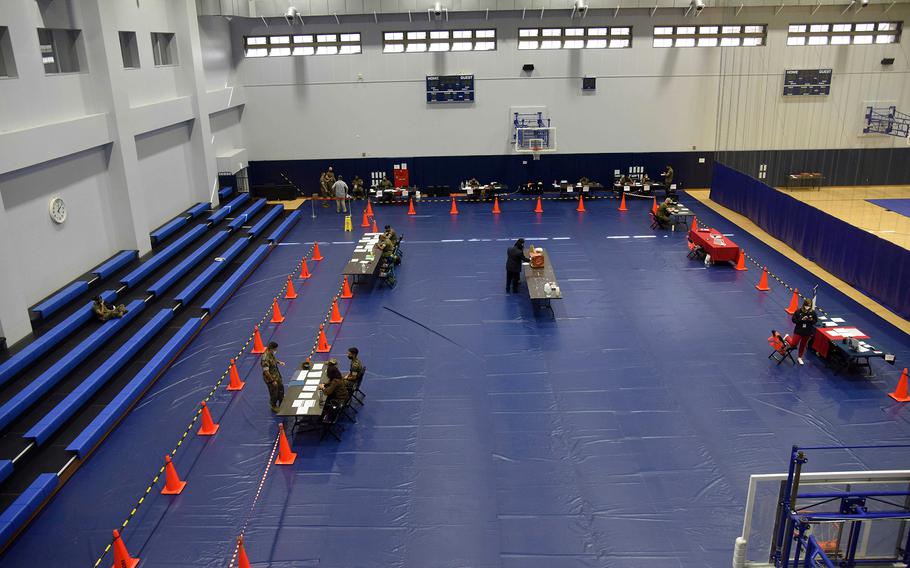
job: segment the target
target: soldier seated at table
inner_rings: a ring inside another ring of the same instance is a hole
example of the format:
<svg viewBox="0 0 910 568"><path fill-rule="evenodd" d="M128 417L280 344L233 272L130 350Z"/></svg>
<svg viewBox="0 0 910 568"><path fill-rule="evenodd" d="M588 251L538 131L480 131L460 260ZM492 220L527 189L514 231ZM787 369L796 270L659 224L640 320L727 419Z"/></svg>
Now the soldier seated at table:
<svg viewBox="0 0 910 568"><path fill-rule="evenodd" d="M665 229L669 228L672 224L670 216L670 206L672 205L672 201L667 197L658 208L655 218L660 228Z"/></svg>
<svg viewBox="0 0 910 568"><path fill-rule="evenodd" d="M620 177L619 184L623 186L627 186L632 185L633 182L630 176L626 174L625 174Z"/></svg>
<svg viewBox="0 0 910 568"><path fill-rule="evenodd" d="M397 248L400 242L400 238L395 230L389 225L384 226L384 231L383 235L387 237L391 241L393 245Z"/></svg>
<svg viewBox="0 0 910 568"><path fill-rule="evenodd" d="M644 185L645 184L651 184L651 180L647 173L644 173L641 179L641 183Z"/></svg>
<svg viewBox="0 0 910 568"><path fill-rule="evenodd" d="M350 347L347 352L347 356L350 362L350 369L348 374L344 376L349 391L352 395L357 386L357 382L361 379L364 371L364 367L359 358L359 350L355 347Z"/></svg>
<svg viewBox="0 0 910 568"><path fill-rule="evenodd" d="M384 173L381 181L380 179L379 185L379 189L383 191L389 190L393 187L391 182L388 178Z"/></svg>
<svg viewBox="0 0 910 568"><path fill-rule="evenodd" d="M376 247L380 252L382 259L389 261L394 264L399 264L400 260L398 256L395 252L396 247L392 240L385 234L381 234Z"/></svg>
<svg viewBox="0 0 910 568"><path fill-rule="evenodd" d="M477 178L473 177L472 177L465 183L465 187L468 187L476 189L477 188L481 185Z"/></svg>
<svg viewBox="0 0 910 568"><path fill-rule="evenodd" d="M319 389L322 391L326 398L323 410L324 415L327 408L340 408L349 400L350 394L341 372L338 368L337 363L337 359L330 359L327 363L327 382L319 385Z"/></svg>
<svg viewBox="0 0 910 568"><path fill-rule="evenodd" d="M352 194L355 199L362 199L364 196L364 192L363 181L359 175L355 175L352 181Z"/></svg>
<svg viewBox="0 0 910 568"><path fill-rule="evenodd" d="M128 310L126 309L125 305L108 306L101 296L95 296L93 304L93 311L98 319L103 322L107 321L114 318L119 318L126 314Z"/></svg>
<svg viewBox="0 0 910 568"><path fill-rule="evenodd" d="M588 186L591 184L590 180L586 176L582 176L579 180L578 185L581 186Z"/></svg>

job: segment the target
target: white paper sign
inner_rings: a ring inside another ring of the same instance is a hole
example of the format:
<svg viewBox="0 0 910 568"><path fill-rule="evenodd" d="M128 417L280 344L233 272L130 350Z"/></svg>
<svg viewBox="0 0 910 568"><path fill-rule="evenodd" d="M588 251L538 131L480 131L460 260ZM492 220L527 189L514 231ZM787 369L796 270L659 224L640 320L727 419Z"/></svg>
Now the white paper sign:
<svg viewBox="0 0 910 568"><path fill-rule="evenodd" d="M466 189L467 195L473 195L473 188L469 187L467 188Z"/></svg>

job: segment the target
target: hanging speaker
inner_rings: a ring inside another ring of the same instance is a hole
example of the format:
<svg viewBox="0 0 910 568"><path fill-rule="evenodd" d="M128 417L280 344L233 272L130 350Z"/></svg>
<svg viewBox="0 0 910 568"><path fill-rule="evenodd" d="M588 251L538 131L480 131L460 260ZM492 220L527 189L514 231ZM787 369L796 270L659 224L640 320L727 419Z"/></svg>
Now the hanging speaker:
<svg viewBox="0 0 910 568"><path fill-rule="evenodd" d="M592 91L596 90L596 77L583 77L582 83L582 87L583 91Z"/></svg>
<svg viewBox="0 0 910 568"><path fill-rule="evenodd" d="M522 68L522 71L529 73L534 71L535 67L533 64L524 64Z"/></svg>
<svg viewBox="0 0 910 568"><path fill-rule="evenodd" d="M891 65L894 63L895 59L893 58L883 58L881 61L881 65Z"/></svg>

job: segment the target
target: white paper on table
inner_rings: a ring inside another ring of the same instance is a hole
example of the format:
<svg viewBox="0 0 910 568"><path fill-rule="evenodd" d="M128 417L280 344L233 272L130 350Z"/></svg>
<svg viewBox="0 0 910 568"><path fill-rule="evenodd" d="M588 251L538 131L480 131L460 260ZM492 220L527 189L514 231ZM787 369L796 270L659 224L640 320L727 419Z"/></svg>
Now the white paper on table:
<svg viewBox="0 0 910 568"><path fill-rule="evenodd" d="M469 187L465 189L467 190L466 191L467 195L473 195L473 188Z"/></svg>
<svg viewBox="0 0 910 568"><path fill-rule="evenodd" d="M833 322L839 323L843 323L846 321L842 318L838 318L832 317L831 320Z"/></svg>
<svg viewBox="0 0 910 568"><path fill-rule="evenodd" d="M648 192L650 191L651 186L649 185L644 185L643 187L643 191Z"/></svg>
<svg viewBox="0 0 910 568"><path fill-rule="evenodd" d="M312 369L313 371L320 370L323 368L324 364L322 363L317 363L312 366Z"/></svg>
<svg viewBox="0 0 910 568"><path fill-rule="evenodd" d="M856 337L864 334L857 329L853 328L835 328L833 331L842 337Z"/></svg>
<svg viewBox="0 0 910 568"><path fill-rule="evenodd" d="M574 192L574 188L572 186L568 186L570 187L567 187L567 193L572 193Z"/></svg>
<svg viewBox="0 0 910 568"><path fill-rule="evenodd" d="M316 391L318 387L318 384L305 384L301 392L301 396L305 393L312 393Z"/></svg>
<svg viewBox="0 0 910 568"><path fill-rule="evenodd" d="M421 197L421 192L419 190L415 190L415 197L419 200Z"/></svg>
<svg viewBox="0 0 910 568"><path fill-rule="evenodd" d="M312 372L307 373L307 378L320 378L322 374L321 372L314 371L310 371Z"/></svg>
<svg viewBox="0 0 910 568"><path fill-rule="evenodd" d="M307 379L304 384L307 386L312 385L318 386L319 382L320 382L319 379Z"/></svg>
<svg viewBox="0 0 910 568"><path fill-rule="evenodd" d="M292 407L297 408L299 408L303 406L307 401L308 400L301 400L300 399L293 401L292 406Z"/></svg>
<svg viewBox="0 0 910 568"><path fill-rule="evenodd" d="M583 192L589 192L590 187L588 185L584 185L582 188Z"/></svg>
<svg viewBox="0 0 910 568"><path fill-rule="evenodd" d="M404 189L402 189L401 194L403 197L407 197L408 195L408 190Z"/></svg>

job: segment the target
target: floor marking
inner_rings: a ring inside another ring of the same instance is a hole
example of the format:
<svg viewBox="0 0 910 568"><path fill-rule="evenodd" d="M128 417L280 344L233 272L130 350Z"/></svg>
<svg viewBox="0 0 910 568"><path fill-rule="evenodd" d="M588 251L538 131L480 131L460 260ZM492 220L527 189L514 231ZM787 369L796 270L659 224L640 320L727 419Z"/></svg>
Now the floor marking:
<svg viewBox="0 0 910 568"><path fill-rule="evenodd" d="M438 241L442 243L457 242L464 242L464 239L444 239L442 240Z"/></svg>
<svg viewBox="0 0 910 568"><path fill-rule="evenodd" d="M279 245L277 246L287 246L296 245L300 245L303 243L295 242L282 242L277 244Z"/></svg>
<svg viewBox="0 0 910 568"><path fill-rule="evenodd" d="M637 239L646 238L657 238L657 235L635 235L631 237Z"/></svg>
<svg viewBox="0 0 910 568"><path fill-rule="evenodd" d="M631 237L627 236L608 236L605 238L610 239L627 239Z"/></svg>
<svg viewBox="0 0 910 568"><path fill-rule="evenodd" d="M332 244L355 244L355 242L353 241L333 241Z"/></svg>
<svg viewBox="0 0 910 568"><path fill-rule="evenodd" d="M722 233L723 236L732 236L735 234L731 233Z"/></svg>
<svg viewBox="0 0 910 568"><path fill-rule="evenodd" d="M570 237L553 237L552 240L569 240L572 238Z"/></svg>

